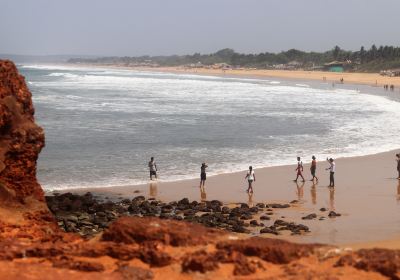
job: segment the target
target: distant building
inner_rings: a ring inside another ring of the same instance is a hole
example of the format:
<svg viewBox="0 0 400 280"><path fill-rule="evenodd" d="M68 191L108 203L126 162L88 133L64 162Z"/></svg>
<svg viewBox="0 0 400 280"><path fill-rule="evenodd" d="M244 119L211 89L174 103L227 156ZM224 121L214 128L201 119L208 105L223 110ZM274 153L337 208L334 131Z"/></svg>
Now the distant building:
<svg viewBox="0 0 400 280"><path fill-rule="evenodd" d="M290 61L290 62L286 64L287 69L297 69L301 68L302 65L303 64L297 61Z"/></svg>
<svg viewBox="0 0 400 280"><path fill-rule="evenodd" d="M384 70L380 71L380 75L385 76L396 77L400 76L400 69L391 69L387 70Z"/></svg>
<svg viewBox="0 0 400 280"><path fill-rule="evenodd" d="M351 67L351 61L347 60L349 61L339 62L341 61L333 61L329 63L324 64L323 70L325 71L334 72L343 72Z"/></svg>
<svg viewBox="0 0 400 280"><path fill-rule="evenodd" d="M291 61L285 64L276 64L272 66L273 69L282 70L298 70L302 68L303 64L301 62L295 61Z"/></svg>
<svg viewBox="0 0 400 280"><path fill-rule="evenodd" d="M220 69L227 70L232 69L232 66L226 63L216 63L212 65L212 68L215 69Z"/></svg>
<svg viewBox="0 0 400 280"><path fill-rule="evenodd" d="M204 65L199 61L200 62L188 64L183 67L185 68L204 68Z"/></svg>

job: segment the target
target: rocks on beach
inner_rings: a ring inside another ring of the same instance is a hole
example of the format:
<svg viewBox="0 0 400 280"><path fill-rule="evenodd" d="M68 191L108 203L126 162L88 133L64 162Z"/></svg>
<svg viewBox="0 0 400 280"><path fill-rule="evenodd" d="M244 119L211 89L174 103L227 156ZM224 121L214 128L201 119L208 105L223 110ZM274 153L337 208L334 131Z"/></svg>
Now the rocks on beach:
<svg viewBox="0 0 400 280"><path fill-rule="evenodd" d="M310 214L301 218L304 220L310 220L318 218L316 217L318 216L314 213Z"/></svg>
<svg viewBox="0 0 400 280"><path fill-rule="evenodd" d="M176 201L165 203L152 198L148 199L141 195L137 196L132 199L125 198L115 202L108 200L104 202L96 198L92 193L89 192L83 195L69 193L57 194L53 196L47 196L46 200L49 208L55 215L59 226L66 232L74 232L86 237L90 237L99 233L108 227L111 222L122 216L158 217L162 219L177 220L184 220L189 222L202 224L208 227L223 229L229 231L248 234L255 231L259 233L279 234L280 231L288 230L293 234L300 234L309 231L308 227L289 222L285 222L278 220L273 223L272 218L274 214L273 209L281 209L290 207L290 204L280 204L276 203L270 204L259 203L253 208L243 202L234 207L225 206L221 201L215 200L202 202L190 201L186 198ZM266 227L265 222L272 223Z"/></svg>
<svg viewBox="0 0 400 280"><path fill-rule="evenodd" d="M328 215L328 217L332 218L341 216L341 214L339 213L334 212L336 211L330 211Z"/></svg>

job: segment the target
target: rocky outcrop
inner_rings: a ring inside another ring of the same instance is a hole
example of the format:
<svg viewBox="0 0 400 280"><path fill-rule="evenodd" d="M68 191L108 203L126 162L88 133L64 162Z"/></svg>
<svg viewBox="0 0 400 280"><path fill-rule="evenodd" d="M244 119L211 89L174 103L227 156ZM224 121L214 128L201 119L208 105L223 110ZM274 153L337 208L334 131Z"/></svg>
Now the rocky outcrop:
<svg viewBox="0 0 400 280"><path fill-rule="evenodd" d="M398 250L362 250L352 253L343 252L328 246L294 244L286 241L256 237L251 238L226 231L226 229L242 231L239 220L250 220L254 214L265 208L279 208L291 206L274 204L268 205L260 204L250 209L245 205L229 209L216 200L203 205L185 199L169 204L150 202L143 197L137 197L119 205L98 204L90 195L82 198L69 194L56 199L48 198L51 213L45 202L42 190L36 179L36 161L44 143L43 130L34 123L34 111L29 90L13 63L9 61L0 61L0 279L193 279L358 279L399 279L400 263ZM92 230L91 216L96 227L101 226L103 232L88 240L77 234L64 232L70 226L75 225ZM300 225L276 220L265 230L276 232L280 230L308 231ZM125 211L146 216L157 213L158 217L117 217ZM51 212L66 215L68 211L81 211L79 215L65 216L57 221ZM184 217L185 221L166 219L178 212ZM220 229L208 228L192 222L200 222L209 226L227 224ZM197 219L196 210L207 214ZM252 220L249 225L258 226L258 220ZM270 221L268 212L262 220Z"/></svg>
<svg viewBox="0 0 400 280"><path fill-rule="evenodd" d="M44 145L44 133L42 129L34 123L34 110L31 98L31 94L25 83L24 79L18 72L14 64L10 61L0 61L0 164L0 197L2 204L14 201L25 203L30 198L41 201L44 200L43 192L36 179L36 162L39 154Z"/></svg>
<svg viewBox="0 0 400 280"><path fill-rule="evenodd" d="M35 239L41 240L49 238L49 233L56 234L60 231L54 222L53 216L49 211L44 201L44 193L36 178L36 163L39 154L44 145L44 132L34 121L34 110L30 92L25 83L24 77L19 74L14 64L10 61L0 61L0 225L0 240L12 237Z"/></svg>

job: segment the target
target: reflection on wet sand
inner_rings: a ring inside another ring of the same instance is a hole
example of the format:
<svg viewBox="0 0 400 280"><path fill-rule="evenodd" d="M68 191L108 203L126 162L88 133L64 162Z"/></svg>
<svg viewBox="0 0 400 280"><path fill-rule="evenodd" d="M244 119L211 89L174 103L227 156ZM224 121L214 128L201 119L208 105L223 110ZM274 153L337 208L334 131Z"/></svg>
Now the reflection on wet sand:
<svg viewBox="0 0 400 280"><path fill-rule="evenodd" d="M157 195L157 183L151 182L149 185L149 196L155 198Z"/></svg>
<svg viewBox="0 0 400 280"><path fill-rule="evenodd" d="M398 180L397 191L397 201L400 202L400 180Z"/></svg>
<svg viewBox="0 0 400 280"><path fill-rule="evenodd" d="M251 207L249 208L254 207L253 197L253 193L251 192L246 193L248 194L248 206Z"/></svg>
<svg viewBox="0 0 400 280"><path fill-rule="evenodd" d="M310 189L311 195L312 204L314 204L315 205L317 201L316 187L316 183L312 183L314 184L311 187L311 191Z"/></svg>
<svg viewBox="0 0 400 280"><path fill-rule="evenodd" d="M304 188L305 182L302 182L300 185L297 181L296 183L297 187L296 193L299 201L302 201L304 197Z"/></svg>
<svg viewBox="0 0 400 280"><path fill-rule="evenodd" d="M333 187L329 187L329 189L330 195L329 193L330 201L330 211L335 211L335 188Z"/></svg>
<svg viewBox="0 0 400 280"><path fill-rule="evenodd" d="M201 201L203 202L207 200L207 196L206 193L205 188L206 187L202 186L200 188L200 193Z"/></svg>

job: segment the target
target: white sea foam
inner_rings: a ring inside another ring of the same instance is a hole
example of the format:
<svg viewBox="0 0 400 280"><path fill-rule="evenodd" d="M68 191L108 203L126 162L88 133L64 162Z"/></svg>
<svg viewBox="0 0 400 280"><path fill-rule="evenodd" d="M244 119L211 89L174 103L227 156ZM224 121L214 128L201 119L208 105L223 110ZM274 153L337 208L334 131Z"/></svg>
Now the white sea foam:
<svg viewBox="0 0 400 280"><path fill-rule="evenodd" d="M76 74L67 73L63 73L55 72L56 73L51 73L46 76L53 77L62 77L70 79L78 78L80 76Z"/></svg>

